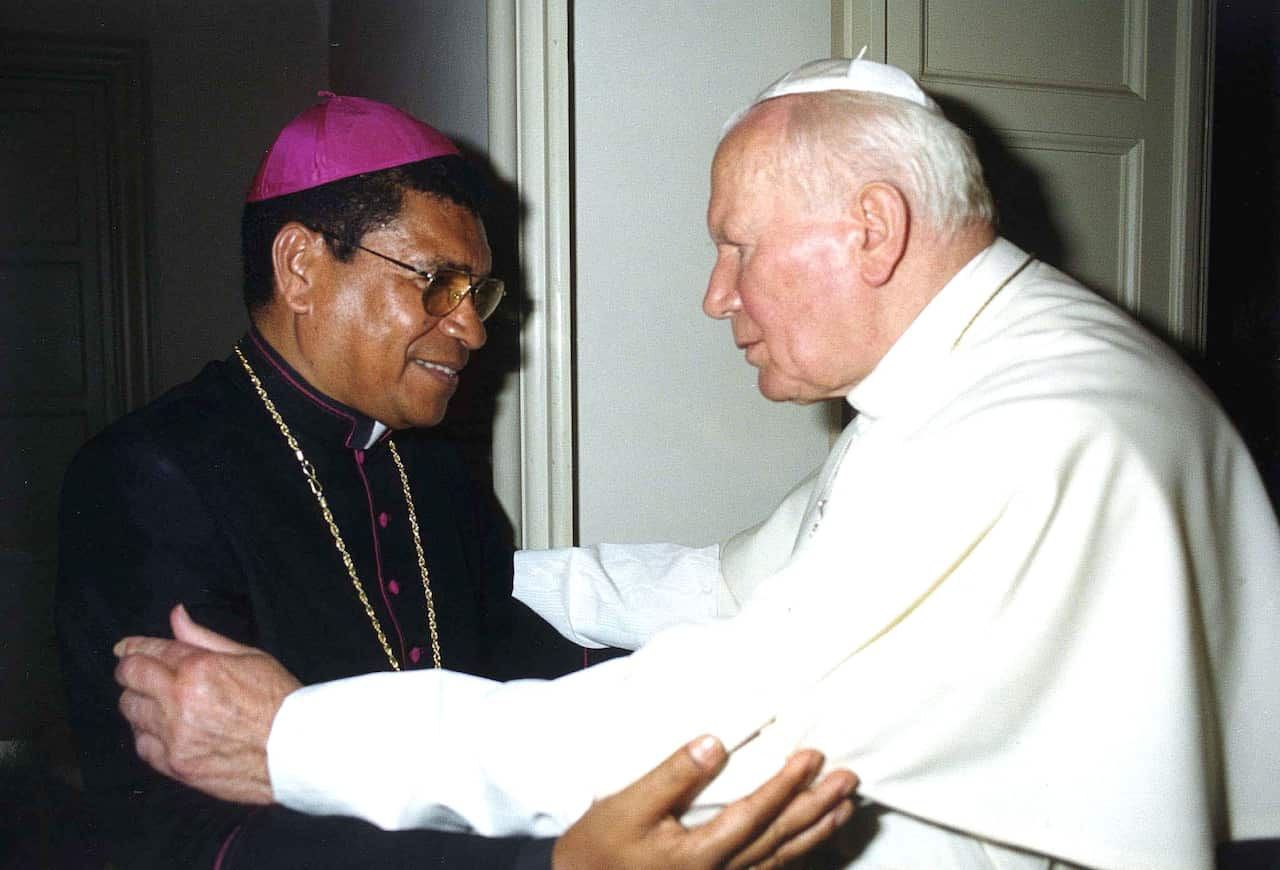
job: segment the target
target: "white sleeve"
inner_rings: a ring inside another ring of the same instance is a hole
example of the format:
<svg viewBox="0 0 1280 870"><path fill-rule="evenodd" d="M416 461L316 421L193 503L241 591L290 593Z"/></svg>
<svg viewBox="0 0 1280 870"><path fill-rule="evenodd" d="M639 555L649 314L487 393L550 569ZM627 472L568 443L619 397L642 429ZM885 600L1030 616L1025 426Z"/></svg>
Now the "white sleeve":
<svg viewBox="0 0 1280 870"><path fill-rule="evenodd" d="M456 672L424 670L369 675L304 688L289 695L276 717L268 740L268 765L276 802L315 814L357 816L388 830L423 827L474 832L492 836L522 833L556 835L588 808L590 794L555 788L544 776L545 766L535 763L540 743L558 750L573 733L555 734L557 717L534 713L557 685L540 681L516 681L504 684ZM608 662L572 675L589 681L613 663ZM365 739L365 735L389 732L405 735L400 740ZM538 795L536 804L517 797L521 793ZM404 723L391 730L387 723Z"/></svg>
<svg viewBox="0 0 1280 870"><path fill-rule="evenodd" d="M606 646L636 650L662 629L678 624L701 622L725 614L718 603L723 598L717 546L693 548L672 544L604 544L588 547L516 552L513 596L532 609L566 638L582 646L597 648Z"/></svg>
<svg viewBox="0 0 1280 870"><path fill-rule="evenodd" d="M527 605L565 637L581 646L637 649L664 628L734 615L758 583L781 568L793 551L800 522L815 485L816 470L793 489L765 521L735 535L719 546L692 548L674 544L601 544L591 547L520 551L515 554L514 597Z"/></svg>

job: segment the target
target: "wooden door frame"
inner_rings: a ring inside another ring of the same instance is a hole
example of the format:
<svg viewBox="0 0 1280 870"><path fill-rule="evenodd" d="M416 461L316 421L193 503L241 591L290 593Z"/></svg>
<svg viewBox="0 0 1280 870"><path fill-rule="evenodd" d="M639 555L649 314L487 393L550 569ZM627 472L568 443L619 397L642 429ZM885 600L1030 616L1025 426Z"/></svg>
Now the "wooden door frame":
<svg viewBox="0 0 1280 870"><path fill-rule="evenodd" d="M528 303L520 323L521 363L518 376L500 399L494 421L493 462L495 490L513 525L517 547L532 548L571 546L576 540L573 374L573 318L570 17L571 0L488 0L489 154L495 169L516 186L522 211L518 233L522 283Z"/></svg>
<svg viewBox="0 0 1280 870"><path fill-rule="evenodd" d="M147 270L145 115L145 49L140 43L76 40L0 31L0 72L10 78L63 82L90 94L104 108L109 158L105 167L107 196L99 254L103 293L103 345L109 351L105 407L90 415L101 425L146 402L151 392L152 355Z"/></svg>

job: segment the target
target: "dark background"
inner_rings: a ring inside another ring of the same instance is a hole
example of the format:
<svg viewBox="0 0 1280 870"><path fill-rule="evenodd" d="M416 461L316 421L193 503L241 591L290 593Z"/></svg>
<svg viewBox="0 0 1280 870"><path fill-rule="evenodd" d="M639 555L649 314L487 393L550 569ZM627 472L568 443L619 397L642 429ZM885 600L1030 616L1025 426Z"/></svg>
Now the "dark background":
<svg viewBox="0 0 1280 870"><path fill-rule="evenodd" d="M1280 5L1271 0L1221 0L1218 5L1213 123L1207 351L1202 372L1250 443L1276 505L1280 494L1280 222L1277 203L1280 192L1280 161L1277 129L1280 125Z"/></svg>
<svg viewBox="0 0 1280 870"><path fill-rule="evenodd" d="M1203 352L1188 351L1188 356L1215 391L1249 443L1276 504L1280 502L1280 224L1277 201L1280 166L1276 135L1280 120L1280 10L1276 0L1218 0L1212 131L1207 344ZM170 211L163 200L151 208L160 223L150 241L163 255L152 267L152 286L162 292L204 281L223 286L236 279L237 265L211 264L197 256L201 250L234 249L235 214L243 184L244 155L270 139L280 120L311 98L309 80L328 63L301 49L287 59L264 22L259 43L231 45L213 59L228 68L253 69L264 75L244 74L239 88L211 89L182 99L185 111L250 124L239 144L224 141L214 129L192 146L212 149L203 177L174 177L162 158L154 168L150 183L195 192L211 188L227 203L202 202L192 194ZM97 866L85 836L74 776L55 728L45 734L16 740L0 733L0 868L78 867ZM160 349L157 389L193 374L179 349ZM1233 867L1280 868L1280 859L1266 850L1245 848L1233 856ZM294 75L281 82L272 107L266 109L257 91L279 62ZM175 31L198 30L206 25L196 4L170 22ZM39 22L39 32L88 37L96 35L50 18ZM223 335L204 337L208 328L195 317L185 339L224 347ZM25 668L32 664L25 651L14 648L11 631L9 642L0 641L0 654ZM193 250L191 279L174 266L182 257L162 253L169 249ZM162 151L177 135L159 118L156 148ZM152 49L153 61L162 67L175 52L163 45ZM153 104L177 100L151 81ZM204 302L233 312L239 301L234 297ZM22 613L5 615L20 622L33 617ZM208 69L210 57L190 59Z"/></svg>

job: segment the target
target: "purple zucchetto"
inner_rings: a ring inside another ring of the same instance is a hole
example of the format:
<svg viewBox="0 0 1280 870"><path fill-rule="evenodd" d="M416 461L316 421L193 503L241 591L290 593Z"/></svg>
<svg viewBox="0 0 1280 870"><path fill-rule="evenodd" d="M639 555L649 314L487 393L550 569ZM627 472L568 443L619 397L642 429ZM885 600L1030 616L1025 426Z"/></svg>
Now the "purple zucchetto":
<svg viewBox="0 0 1280 870"><path fill-rule="evenodd" d="M303 190L348 177L441 156L460 153L451 141L437 130L388 104L357 97L338 96L329 91L319 91L322 102L305 110L284 127L266 153L246 196L246 202L255 202Z"/></svg>

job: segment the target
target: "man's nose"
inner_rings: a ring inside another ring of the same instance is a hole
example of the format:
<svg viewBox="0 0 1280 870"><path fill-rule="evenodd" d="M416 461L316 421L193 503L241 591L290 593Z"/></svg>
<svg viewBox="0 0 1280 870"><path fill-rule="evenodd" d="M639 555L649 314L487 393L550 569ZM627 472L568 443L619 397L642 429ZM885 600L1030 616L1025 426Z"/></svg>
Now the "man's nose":
<svg viewBox="0 0 1280 870"><path fill-rule="evenodd" d="M465 299L447 315L443 318L437 327L458 340L471 351L483 347L487 339L487 332L483 322L477 314L471 294L469 292Z"/></svg>
<svg viewBox="0 0 1280 870"><path fill-rule="evenodd" d="M705 314L714 319L726 319L740 308L740 300L736 288L736 275L718 260L710 276L702 305Z"/></svg>

